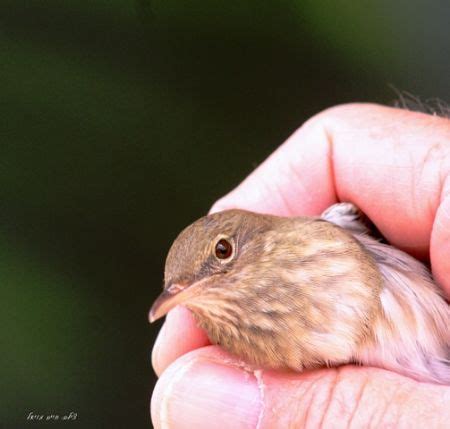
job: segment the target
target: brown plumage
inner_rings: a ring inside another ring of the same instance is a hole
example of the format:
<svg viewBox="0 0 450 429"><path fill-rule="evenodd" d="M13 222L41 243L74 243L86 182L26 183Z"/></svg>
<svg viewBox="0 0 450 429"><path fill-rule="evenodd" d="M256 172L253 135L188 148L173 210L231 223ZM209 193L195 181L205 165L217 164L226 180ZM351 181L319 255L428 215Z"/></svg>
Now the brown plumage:
<svg viewBox="0 0 450 429"><path fill-rule="evenodd" d="M335 204L319 218L301 217L285 218L237 210L224 211L201 218L185 229L174 242L166 261L164 292L151 308L150 319L156 320L177 304L182 304L192 311L200 326L206 330L211 340L250 363L265 367L301 371L308 368L355 363L383 367L423 380L450 384L449 348L450 342L450 314L449 309L425 266L408 255L371 237L359 211L349 203Z"/></svg>

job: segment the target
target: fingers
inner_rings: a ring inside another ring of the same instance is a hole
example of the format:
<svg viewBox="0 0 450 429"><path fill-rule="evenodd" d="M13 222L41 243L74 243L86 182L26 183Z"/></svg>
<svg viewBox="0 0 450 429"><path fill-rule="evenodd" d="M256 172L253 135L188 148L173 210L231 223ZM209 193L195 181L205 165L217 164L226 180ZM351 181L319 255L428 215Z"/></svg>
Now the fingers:
<svg viewBox="0 0 450 429"><path fill-rule="evenodd" d="M450 120L409 111L368 104L354 104L341 106L327 110L308 121L238 187L214 205L213 211L236 207L257 211L283 215L306 214L317 214L336 201L350 201L358 205L372 220L384 235L394 244L418 256L428 256L430 238L434 217L440 203L443 184L450 172Z"/></svg>
<svg viewBox="0 0 450 429"><path fill-rule="evenodd" d="M196 323L190 311L183 307L178 306L169 313L163 326L158 336L152 351L152 362L154 370L158 376L163 372L165 368L173 362L177 358L190 351L204 346L209 344L209 340L204 331L197 327Z"/></svg>
<svg viewBox="0 0 450 429"><path fill-rule="evenodd" d="M448 387L419 383L396 374L372 368L347 367L312 371L301 374L253 371L224 353L217 347L211 346L190 353L174 362L164 373L157 384L152 401L152 418L155 428L227 428L238 428L333 427L446 427L450 417L449 407L450 391Z"/></svg>

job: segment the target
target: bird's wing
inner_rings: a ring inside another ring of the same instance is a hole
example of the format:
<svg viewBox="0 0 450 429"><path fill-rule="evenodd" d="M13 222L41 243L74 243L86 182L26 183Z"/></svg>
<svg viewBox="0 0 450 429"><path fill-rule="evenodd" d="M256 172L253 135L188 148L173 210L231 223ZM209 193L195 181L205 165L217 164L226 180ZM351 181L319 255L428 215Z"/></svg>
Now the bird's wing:
<svg viewBox="0 0 450 429"><path fill-rule="evenodd" d="M378 235L373 233L373 226L370 221L358 207L351 203L344 202L342 203L338 203L331 206L321 214L321 218L337 225L355 234L363 234Z"/></svg>
<svg viewBox="0 0 450 429"><path fill-rule="evenodd" d="M327 209L322 215L322 219L333 223L347 230L360 242L376 263L383 279L383 289L380 295L380 303L383 311L374 326L374 334L377 341L374 347L366 347L356 360L366 365L383 367L408 375L420 380L450 384L450 363L449 359L450 339L450 313L447 304L442 297L442 291L437 288L427 267L406 253L386 243L376 228L364 214L352 203L338 203ZM392 329L395 341L385 333Z"/></svg>

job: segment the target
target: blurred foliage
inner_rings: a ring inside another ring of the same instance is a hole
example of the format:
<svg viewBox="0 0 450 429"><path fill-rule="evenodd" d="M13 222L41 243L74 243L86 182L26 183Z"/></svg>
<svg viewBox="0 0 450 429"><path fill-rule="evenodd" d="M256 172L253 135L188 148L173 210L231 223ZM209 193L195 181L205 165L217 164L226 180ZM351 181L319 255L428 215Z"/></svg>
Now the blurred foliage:
<svg viewBox="0 0 450 429"><path fill-rule="evenodd" d="M391 102L395 96L388 84L424 97L450 99L449 2L323 2L291 0L251 2L193 1L44 0L0 1L0 85L0 190L1 370L0 427L24 427L29 411L39 414L77 412L79 427L150 427L148 404L155 378L150 366L150 352L158 327L148 327L145 314L161 287L165 252L180 229L207 211L214 200L232 188L308 117L330 105L350 101Z"/></svg>

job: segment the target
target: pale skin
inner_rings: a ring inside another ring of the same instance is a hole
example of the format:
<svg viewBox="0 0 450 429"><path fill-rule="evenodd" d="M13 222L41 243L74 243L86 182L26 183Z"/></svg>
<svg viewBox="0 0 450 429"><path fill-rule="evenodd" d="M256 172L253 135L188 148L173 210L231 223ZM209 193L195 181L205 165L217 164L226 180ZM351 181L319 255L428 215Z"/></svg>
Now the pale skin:
<svg viewBox="0 0 450 429"><path fill-rule="evenodd" d="M329 206L339 201L351 201L363 210L392 244L422 259L430 261L434 277L450 297L450 119L370 104L351 104L328 109L309 120L242 183L213 206L212 211L237 208L285 216L302 215L318 215ZM187 309L178 306L169 313L153 349L152 362L159 379L152 398L151 413L155 428L257 428L347 427L448 427L450 420L450 387L419 382L385 370L351 366L311 371L299 374L260 370L246 366L216 346L212 346Z"/></svg>

